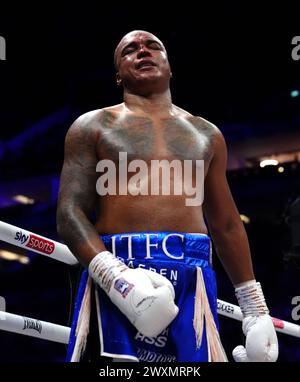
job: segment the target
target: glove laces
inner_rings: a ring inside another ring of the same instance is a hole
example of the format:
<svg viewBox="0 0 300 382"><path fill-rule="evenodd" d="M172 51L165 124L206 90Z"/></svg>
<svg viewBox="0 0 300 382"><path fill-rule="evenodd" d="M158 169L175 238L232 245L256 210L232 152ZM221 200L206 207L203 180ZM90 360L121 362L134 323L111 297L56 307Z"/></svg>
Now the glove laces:
<svg viewBox="0 0 300 382"><path fill-rule="evenodd" d="M107 292L109 292L112 283L114 279L118 276L125 270L128 268L124 263L114 256L111 252L107 251L103 251L97 255L93 258L89 265L89 273L92 278Z"/></svg>

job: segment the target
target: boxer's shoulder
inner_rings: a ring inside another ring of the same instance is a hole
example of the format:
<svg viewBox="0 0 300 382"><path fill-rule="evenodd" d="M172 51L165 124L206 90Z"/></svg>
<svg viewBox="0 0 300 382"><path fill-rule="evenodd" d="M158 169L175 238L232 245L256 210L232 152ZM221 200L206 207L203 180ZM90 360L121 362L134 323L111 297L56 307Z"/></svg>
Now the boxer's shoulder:
<svg viewBox="0 0 300 382"><path fill-rule="evenodd" d="M179 117L180 117L187 120L188 122L192 123L195 127L203 132L218 133L220 132L216 125L200 116L198 116L194 115L187 111L179 107L174 105L175 109L177 112Z"/></svg>
<svg viewBox="0 0 300 382"><path fill-rule="evenodd" d="M113 121L119 116L120 110L119 105L114 105L116 106L111 106L86 112L78 117L73 123L68 131L68 135L78 135L83 136L90 135L99 134L103 128L113 125Z"/></svg>
<svg viewBox="0 0 300 382"><path fill-rule="evenodd" d="M203 133L207 136L210 137L211 141L214 145L218 145L221 141L221 143L225 143L225 141L223 135L221 131L216 125L200 116L193 116L193 123L195 127L196 127Z"/></svg>
<svg viewBox="0 0 300 382"><path fill-rule="evenodd" d="M119 104L114 106L112 106L94 110L85 113L79 116L74 123L75 124L80 127L88 129L90 127L95 126L95 124L103 124L106 119L113 119L117 117L120 112Z"/></svg>
<svg viewBox="0 0 300 382"><path fill-rule="evenodd" d="M193 116L191 119L196 127L202 130L203 131L209 132L211 134L215 134L219 132L219 130L216 125L200 116Z"/></svg>

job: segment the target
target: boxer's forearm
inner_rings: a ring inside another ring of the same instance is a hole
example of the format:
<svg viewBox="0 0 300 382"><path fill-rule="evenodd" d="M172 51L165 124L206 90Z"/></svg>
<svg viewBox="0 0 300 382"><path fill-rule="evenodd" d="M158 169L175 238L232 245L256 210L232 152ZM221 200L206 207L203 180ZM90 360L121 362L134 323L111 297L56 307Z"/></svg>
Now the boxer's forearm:
<svg viewBox="0 0 300 382"><path fill-rule="evenodd" d="M70 250L83 265L87 266L94 257L100 252L107 250L99 236L99 234L84 212L79 207L68 210L59 207L57 213L57 229L58 233Z"/></svg>
<svg viewBox="0 0 300 382"><path fill-rule="evenodd" d="M231 225L231 227L226 230L222 229L217 230L213 230L210 232L213 240L216 251L223 265L233 284L236 285L245 281L251 280L255 278L253 271L250 250L247 235L242 223L236 222Z"/></svg>

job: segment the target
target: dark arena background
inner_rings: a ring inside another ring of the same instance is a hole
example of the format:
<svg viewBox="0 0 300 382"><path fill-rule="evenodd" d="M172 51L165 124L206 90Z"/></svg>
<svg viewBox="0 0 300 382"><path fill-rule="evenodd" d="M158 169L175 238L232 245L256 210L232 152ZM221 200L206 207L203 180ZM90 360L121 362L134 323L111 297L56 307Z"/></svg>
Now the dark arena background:
<svg viewBox="0 0 300 382"><path fill-rule="evenodd" d="M261 282L271 315L298 325L300 321L300 50L300 31L299 14L294 3L271 4L263 10L260 4L226 1L208 5L201 1L193 3L163 4L159 3L89 2L31 5L0 6L0 33L3 48L0 63L0 220L55 240L60 241L56 231L56 207L60 173L63 160L64 138L71 123L82 113L122 102L122 95L115 83L113 53L116 45L124 34L134 29L142 29L154 33L165 43L173 73L171 87L173 103L216 124L224 134L228 147L228 181L249 237L256 278ZM7 312L69 327L79 273L79 266L70 266L8 244L0 239L0 291ZM63 362L66 354L66 345L0 330L0 361L20 361L31 362L54 361ZM221 337L230 361L232 349L244 341L240 322L219 315ZM279 362L300 362L300 338L279 333ZM237 305L232 286L215 254L214 261L218 284L218 298Z"/></svg>

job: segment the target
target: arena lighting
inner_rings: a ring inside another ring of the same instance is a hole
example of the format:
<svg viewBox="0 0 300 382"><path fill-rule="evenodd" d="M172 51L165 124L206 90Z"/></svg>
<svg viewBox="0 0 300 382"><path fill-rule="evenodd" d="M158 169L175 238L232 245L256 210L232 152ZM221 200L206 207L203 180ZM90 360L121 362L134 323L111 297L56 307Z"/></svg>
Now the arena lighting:
<svg viewBox="0 0 300 382"><path fill-rule="evenodd" d="M16 196L12 197L13 200L21 204L26 204L24 205L30 204L34 204L35 200L24 195L14 195Z"/></svg>
<svg viewBox="0 0 300 382"><path fill-rule="evenodd" d="M293 98L300 96L299 95L299 91L297 90L293 90L290 92L290 96Z"/></svg>
<svg viewBox="0 0 300 382"><path fill-rule="evenodd" d="M11 261L18 261L22 264L29 264L30 261L28 257L26 256L17 254L17 253L6 250L0 250L0 258L4 260Z"/></svg>
<svg viewBox="0 0 300 382"><path fill-rule="evenodd" d="M284 171L284 167L280 166L279 168L278 166L278 171L279 173L283 173Z"/></svg>
<svg viewBox="0 0 300 382"><path fill-rule="evenodd" d="M266 166L274 166L278 165L278 160L274 159L264 159L266 160L262 160L260 163L260 167L262 168Z"/></svg>
<svg viewBox="0 0 300 382"><path fill-rule="evenodd" d="M251 220L250 219L249 217L243 214L240 214L240 217L243 223L248 224L249 224Z"/></svg>

